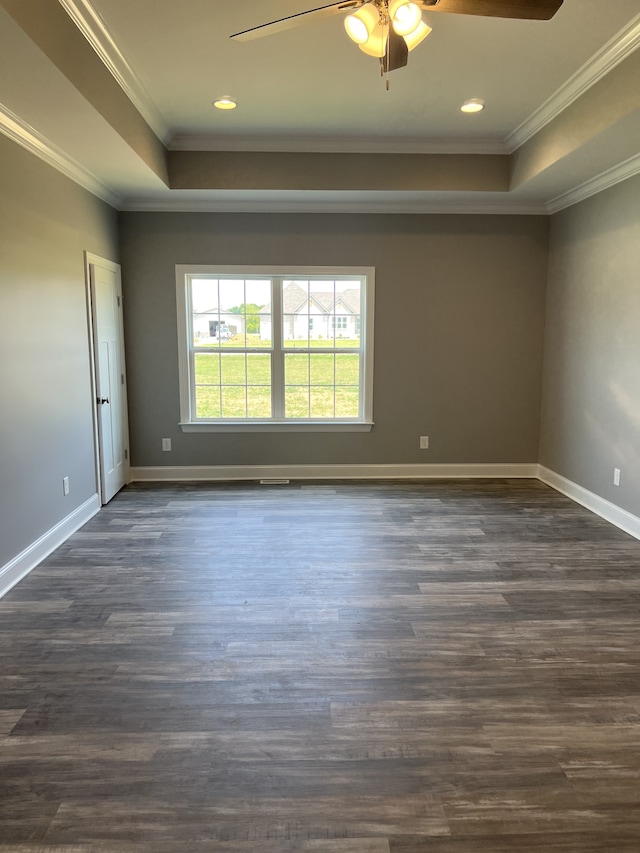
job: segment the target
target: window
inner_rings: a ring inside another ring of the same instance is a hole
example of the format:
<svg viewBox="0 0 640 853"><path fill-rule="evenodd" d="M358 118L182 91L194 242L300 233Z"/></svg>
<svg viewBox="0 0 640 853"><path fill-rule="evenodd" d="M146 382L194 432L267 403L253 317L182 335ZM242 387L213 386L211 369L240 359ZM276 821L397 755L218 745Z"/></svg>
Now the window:
<svg viewBox="0 0 640 853"><path fill-rule="evenodd" d="M365 430L372 425L373 299L373 269L279 268L229 268L182 266L176 266L177 291L181 425L184 431L289 430Z"/></svg>

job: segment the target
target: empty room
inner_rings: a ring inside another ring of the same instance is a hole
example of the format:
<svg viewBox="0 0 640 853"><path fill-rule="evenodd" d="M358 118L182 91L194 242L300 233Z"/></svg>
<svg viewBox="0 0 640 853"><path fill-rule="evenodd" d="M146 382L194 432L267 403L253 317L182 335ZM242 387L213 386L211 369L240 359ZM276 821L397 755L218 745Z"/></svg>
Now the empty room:
<svg viewBox="0 0 640 853"><path fill-rule="evenodd" d="M0 0L0 853L636 853L640 848L640 40L638 0L350 0L318 6L299 0Z"/></svg>

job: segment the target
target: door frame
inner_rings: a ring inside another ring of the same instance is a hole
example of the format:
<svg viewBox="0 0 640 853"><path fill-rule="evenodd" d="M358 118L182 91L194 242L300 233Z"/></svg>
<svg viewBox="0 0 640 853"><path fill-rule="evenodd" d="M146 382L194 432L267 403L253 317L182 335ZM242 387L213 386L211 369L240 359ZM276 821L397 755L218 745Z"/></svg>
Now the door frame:
<svg viewBox="0 0 640 853"><path fill-rule="evenodd" d="M96 492L103 506L103 494L101 468L99 416L97 402L97 390L98 386L96 357L95 352L95 333L94 310L92 298L91 277L91 265L98 265L106 267L121 275L121 267L117 263L85 250L84 255L85 281L85 293L87 317L90 371L92 423L93 429L94 469ZM122 348L122 369L125 379L125 390L123 408L123 431L126 447L125 483L130 483L130 451L128 414L127 401L127 380L123 330L123 311L120 311L120 328Z"/></svg>

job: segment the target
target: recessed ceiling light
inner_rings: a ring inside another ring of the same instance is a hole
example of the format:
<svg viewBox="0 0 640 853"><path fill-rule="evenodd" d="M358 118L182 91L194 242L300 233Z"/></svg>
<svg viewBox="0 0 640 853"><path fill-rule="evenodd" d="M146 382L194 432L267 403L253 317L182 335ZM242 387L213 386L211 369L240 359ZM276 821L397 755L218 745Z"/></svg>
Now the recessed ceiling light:
<svg viewBox="0 0 640 853"><path fill-rule="evenodd" d="M479 112L483 110L485 106L484 100L477 98L473 98L465 101L460 108L462 112L467 113L475 113Z"/></svg>
<svg viewBox="0 0 640 853"><path fill-rule="evenodd" d="M232 98L228 96L223 96L213 101L213 106L221 110L234 110L237 106L237 102Z"/></svg>

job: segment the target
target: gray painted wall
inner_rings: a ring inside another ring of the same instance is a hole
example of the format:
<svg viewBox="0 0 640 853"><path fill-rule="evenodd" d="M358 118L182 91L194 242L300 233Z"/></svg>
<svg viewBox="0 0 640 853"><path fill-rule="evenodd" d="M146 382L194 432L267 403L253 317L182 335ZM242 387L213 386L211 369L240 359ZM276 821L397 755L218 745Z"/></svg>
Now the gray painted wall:
<svg viewBox="0 0 640 853"><path fill-rule="evenodd" d="M474 216L176 214L122 213L121 228L132 465L154 465L416 463L534 463L538 455L548 221L546 217ZM349 265L376 266L374 430L368 434L183 434L178 426L179 414L174 264L179 263ZM419 434L429 434L432 448L425 452L418 449ZM161 437L172 437L173 453L161 452Z"/></svg>
<svg viewBox="0 0 640 853"><path fill-rule="evenodd" d="M640 516L640 289L640 178L635 178L550 218L538 217L469 216L122 214L120 236L123 257L133 465L457 462L537 462ZM92 409L83 261L84 250L118 261L118 236L114 211L9 140L0 138L0 568L95 494ZM374 265L377 271L374 430L369 434L186 435L179 431L174 270L175 263ZM419 434L431 435L431 450L417 450ZM171 455L159 450L162 436L174 439ZM71 495L62 496L62 477L71 477ZM613 487L613 467L622 468L621 487Z"/></svg>
<svg viewBox="0 0 640 853"><path fill-rule="evenodd" d="M84 249L117 260L117 219L114 210L5 137L0 135L0 485L0 569L95 493L92 406L83 258ZM62 477L70 476L70 495L62 496Z"/></svg>
<svg viewBox="0 0 640 853"><path fill-rule="evenodd" d="M552 217L548 290L540 462L545 466L640 517L640 177L635 177ZM613 486L613 467L621 468L621 487Z"/></svg>

